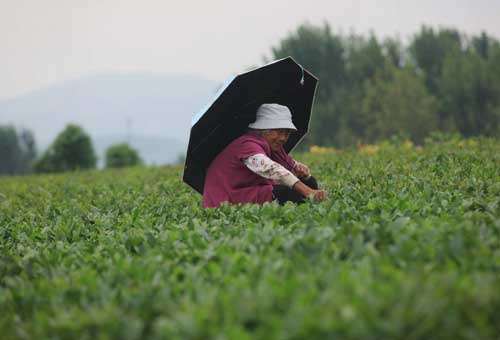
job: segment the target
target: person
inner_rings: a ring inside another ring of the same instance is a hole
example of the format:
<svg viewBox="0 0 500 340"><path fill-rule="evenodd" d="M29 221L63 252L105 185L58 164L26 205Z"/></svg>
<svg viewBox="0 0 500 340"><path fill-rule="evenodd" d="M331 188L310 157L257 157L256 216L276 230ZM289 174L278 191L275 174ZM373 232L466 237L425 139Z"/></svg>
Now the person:
<svg viewBox="0 0 500 340"><path fill-rule="evenodd" d="M318 189L317 181L311 174L307 166L295 160L287 154L283 147L292 133L297 130L292 121L292 115L288 107L273 103L260 105L256 113L256 121L248 125L248 131L228 144L213 160L207 170L204 184L202 204L203 208L217 207L224 202L231 204L246 203L262 204L276 200L282 205L289 201L299 204L305 202L306 197L313 196L315 202L326 200L326 191Z"/></svg>

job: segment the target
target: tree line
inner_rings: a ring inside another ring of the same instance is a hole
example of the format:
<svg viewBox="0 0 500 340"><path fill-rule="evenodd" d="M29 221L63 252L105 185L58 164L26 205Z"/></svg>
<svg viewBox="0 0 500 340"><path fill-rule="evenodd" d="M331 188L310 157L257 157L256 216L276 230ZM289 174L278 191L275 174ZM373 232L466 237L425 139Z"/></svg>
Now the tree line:
<svg viewBox="0 0 500 340"><path fill-rule="evenodd" d="M97 158L90 136L80 126L73 124L68 124L43 154L37 157L36 143L32 133L25 129L17 130L12 126L0 126L0 175L5 174L9 175L33 173L52 173L96 168ZM105 153L105 167L110 168L117 168L144 164L138 153L126 143L120 143L108 147Z"/></svg>
<svg viewBox="0 0 500 340"><path fill-rule="evenodd" d="M500 41L485 33L470 35L448 28L437 29L424 26L405 43L399 38L377 38L373 33L368 35L334 33L327 23L319 26L302 25L282 39L271 51L271 59L277 59L292 56L320 79L316 95L313 114L309 133L298 149L305 149L312 145L345 147L361 143L373 143L396 136L408 138L420 145L431 132L457 133L465 137L481 135L500 136ZM44 154L37 158L35 139L29 130L17 130L11 126L0 126L0 174L18 174L33 172L57 172L96 167L96 156L89 136L78 125L68 125ZM141 164L139 154L125 143L106 150L106 166L111 167Z"/></svg>
<svg viewBox="0 0 500 340"><path fill-rule="evenodd" d="M498 40L488 34L468 35L454 29L442 28L438 29L424 26L405 43L399 38L378 39L374 34L363 35L334 33L327 23L320 26L302 25L272 48L271 58L276 59L291 56L319 78L310 130L301 147L313 145L344 147L359 143L371 143L397 136L408 138L419 144L432 132L457 133L465 137L481 135L500 136L500 45Z"/></svg>

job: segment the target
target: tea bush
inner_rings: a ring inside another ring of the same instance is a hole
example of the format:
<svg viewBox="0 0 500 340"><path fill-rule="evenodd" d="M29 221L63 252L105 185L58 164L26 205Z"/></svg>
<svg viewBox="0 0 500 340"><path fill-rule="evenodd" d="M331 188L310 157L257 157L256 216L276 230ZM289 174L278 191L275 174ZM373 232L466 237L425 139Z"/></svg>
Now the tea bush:
<svg viewBox="0 0 500 340"><path fill-rule="evenodd" d="M500 143L490 139L428 141L424 148L406 144L386 143L367 153L354 150L294 155L308 165L331 198L320 204L223 206L218 209L200 209L201 197L181 181L182 169L178 167L140 168L97 170L51 175L0 178L0 338L107 339L316 339L332 338L355 339L405 338L496 339L500 331Z"/></svg>

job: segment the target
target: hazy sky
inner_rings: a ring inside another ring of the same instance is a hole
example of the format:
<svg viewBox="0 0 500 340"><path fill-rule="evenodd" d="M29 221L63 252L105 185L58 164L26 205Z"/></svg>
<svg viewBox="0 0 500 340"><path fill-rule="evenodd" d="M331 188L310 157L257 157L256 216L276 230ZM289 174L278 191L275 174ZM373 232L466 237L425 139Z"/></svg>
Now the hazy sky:
<svg viewBox="0 0 500 340"><path fill-rule="evenodd" d="M320 24L326 20L334 30L347 32L352 29L359 33L366 33L371 29L380 37L399 34L402 39L407 38L423 24L453 27L473 34L484 30L500 39L500 0L421 0L417 1L387 0L352 0L348 1L324 0L245 0L179 1L131 0L0 0L0 99L8 98L58 82L91 74L115 72L127 73L131 72L192 73L219 81L250 66L260 64L264 56L270 56L270 48L302 23Z"/></svg>

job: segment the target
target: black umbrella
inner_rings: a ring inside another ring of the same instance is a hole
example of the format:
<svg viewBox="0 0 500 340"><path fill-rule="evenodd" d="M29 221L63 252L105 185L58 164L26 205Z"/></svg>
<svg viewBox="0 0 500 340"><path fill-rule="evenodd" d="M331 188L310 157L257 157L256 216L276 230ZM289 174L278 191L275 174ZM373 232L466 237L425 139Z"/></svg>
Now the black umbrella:
<svg viewBox="0 0 500 340"><path fill-rule="evenodd" d="M203 193L204 182L207 168L218 153L222 151L228 144L247 130L248 124L255 121L257 108L263 103L275 103L287 106L292 111L292 120L298 131L292 134L284 147L287 152L291 151L300 141L308 130L314 95L318 79L300 65L291 57L287 57L229 79L216 95L212 101L193 118L185 164L183 180L197 191Z"/></svg>

